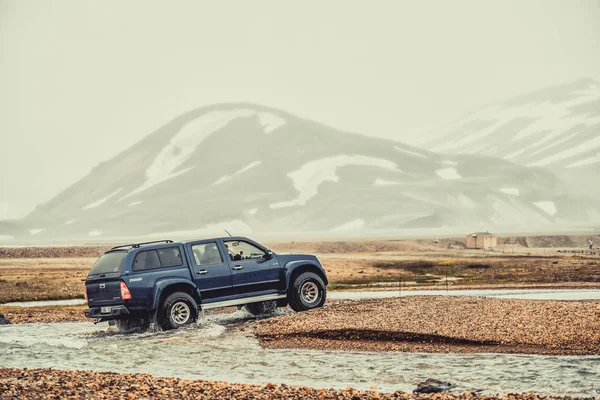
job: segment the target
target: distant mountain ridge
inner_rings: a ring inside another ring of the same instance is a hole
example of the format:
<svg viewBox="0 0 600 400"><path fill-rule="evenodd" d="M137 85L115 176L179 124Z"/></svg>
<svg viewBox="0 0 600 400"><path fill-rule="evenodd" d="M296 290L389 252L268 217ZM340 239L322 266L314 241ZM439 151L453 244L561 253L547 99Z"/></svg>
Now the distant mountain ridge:
<svg viewBox="0 0 600 400"><path fill-rule="evenodd" d="M594 168L600 173L600 83L590 79L582 79L571 83L560 85L537 91L505 101L494 103L450 124L434 128L435 139L426 141L425 147L438 152L457 154L475 154L496 157L527 166L541 166L557 170L583 167Z"/></svg>
<svg viewBox="0 0 600 400"><path fill-rule="evenodd" d="M195 109L176 118L132 146L94 168L91 173L17 223L18 227L0 224L0 234L14 239L57 240L83 239L192 237L221 234L225 228L238 234L316 232L338 235L430 229L463 230L496 229L526 231L588 226L600 220L599 206L585 196L575 194L552 172L543 168L521 166L505 160L481 155L435 153L392 141L345 132L269 107L242 103L217 105Z"/></svg>

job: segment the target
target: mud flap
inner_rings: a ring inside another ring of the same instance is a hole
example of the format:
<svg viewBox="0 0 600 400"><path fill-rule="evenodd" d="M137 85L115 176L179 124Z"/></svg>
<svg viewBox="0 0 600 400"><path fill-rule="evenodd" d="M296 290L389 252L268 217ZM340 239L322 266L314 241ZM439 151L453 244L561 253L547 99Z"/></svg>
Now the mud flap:
<svg viewBox="0 0 600 400"><path fill-rule="evenodd" d="M149 323L151 327L157 326L157 321L158 309L155 310L150 313L149 318Z"/></svg>
<svg viewBox="0 0 600 400"><path fill-rule="evenodd" d="M282 308L287 306L288 305L288 301L287 296L286 298L278 299L277 302L277 307Z"/></svg>

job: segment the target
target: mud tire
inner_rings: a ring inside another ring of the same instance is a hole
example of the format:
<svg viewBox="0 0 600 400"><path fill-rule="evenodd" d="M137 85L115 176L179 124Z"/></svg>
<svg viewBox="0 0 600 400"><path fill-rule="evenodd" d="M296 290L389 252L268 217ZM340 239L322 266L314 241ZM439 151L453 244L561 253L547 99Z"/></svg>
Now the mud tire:
<svg viewBox="0 0 600 400"><path fill-rule="evenodd" d="M276 299L271 301L267 301L255 303L246 304L245 309L251 314L255 316L264 315L270 315L274 314L277 308L277 303Z"/></svg>
<svg viewBox="0 0 600 400"><path fill-rule="evenodd" d="M189 294L182 292L176 292L169 295L162 303L160 307L158 322L163 330L176 329L193 323L197 320L199 312L198 307L194 299Z"/></svg>
<svg viewBox="0 0 600 400"><path fill-rule="evenodd" d="M322 307L326 299L326 287L321 277L315 273L311 272L304 272L296 277L292 283L288 295L289 305L295 312L305 311L316 308Z"/></svg>

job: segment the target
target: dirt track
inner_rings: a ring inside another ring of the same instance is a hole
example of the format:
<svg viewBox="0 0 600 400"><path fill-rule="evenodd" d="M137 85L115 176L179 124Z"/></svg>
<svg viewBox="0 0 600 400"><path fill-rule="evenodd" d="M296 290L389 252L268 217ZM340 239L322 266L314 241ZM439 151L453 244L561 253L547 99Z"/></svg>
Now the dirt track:
<svg viewBox="0 0 600 400"><path fill-rule="evenodd" d="M197 380L192 381L173 378L162 378L141 374L98 373L87 371L67 371L47 369L28 369L0 368L0 397L4 399L12 398L17 399L176 399L350 399L441 399L491 399L554 399L559 397L543 397L531 394L496 396L479 396L474 393L421 395L401 392L389 393L381 393L374 391L360 391L348 388L342 390L332 389L318 389L286 385L268 384L264 386Z"/></svg>
<svg viewBox="0 0 600 400"><path fill-rule="evenodd" d="M344 302L308 312L272 318L258 322L255 331L262 345L269 348L293 348L384 351L463 353L486 352L564 355L600 355L600 301L540 301L484 298L423 296L352 302Z"/></svg>

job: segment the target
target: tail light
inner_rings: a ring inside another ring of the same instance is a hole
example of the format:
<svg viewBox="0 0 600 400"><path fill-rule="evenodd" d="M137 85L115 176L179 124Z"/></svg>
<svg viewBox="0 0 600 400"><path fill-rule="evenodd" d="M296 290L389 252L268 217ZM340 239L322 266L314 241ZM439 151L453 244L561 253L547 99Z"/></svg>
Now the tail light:
<svg viewBox="0 0 600 400"><path fill-rule="evenodd" d="M87 287L84 283L83 293L84 291L84 296L86 303L88 302Z"/></svg>
<svg viewBox="0 0 600 400"><path fill-rule="evenodd" d="M120 284L121 299L126 300L132 299L132 296L125 282L121 281Z"/></svg>

